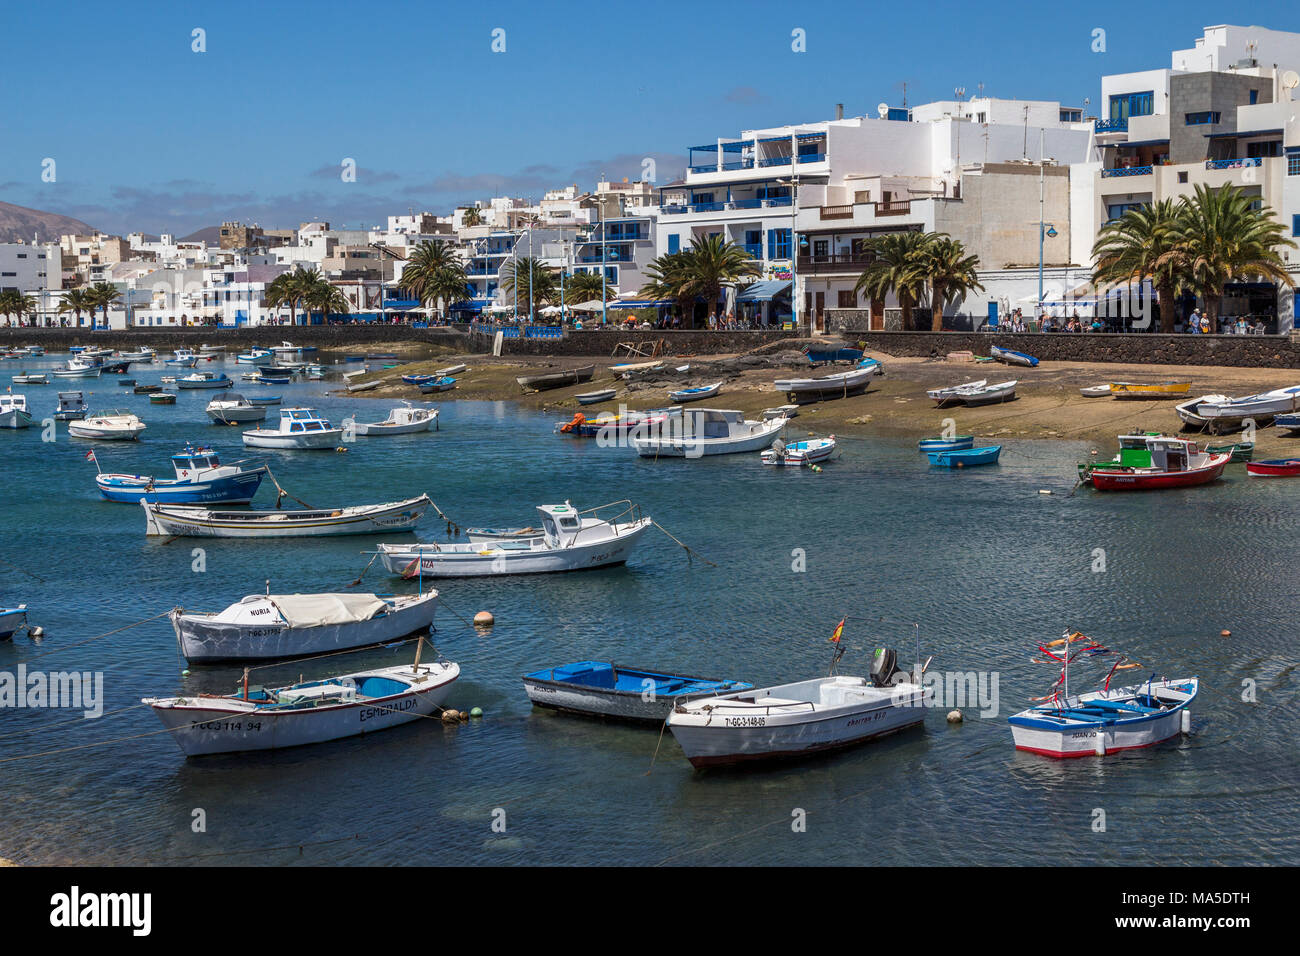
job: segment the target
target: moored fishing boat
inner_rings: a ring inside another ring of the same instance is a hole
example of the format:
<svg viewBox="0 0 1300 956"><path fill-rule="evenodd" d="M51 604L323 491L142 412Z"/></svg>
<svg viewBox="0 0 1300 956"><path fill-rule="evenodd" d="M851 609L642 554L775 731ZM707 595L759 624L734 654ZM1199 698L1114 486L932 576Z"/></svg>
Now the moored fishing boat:
<svg viewBox="0 0 1300 956"><path fill-rule="evenodd" d="M172 405L176 403L177 398L176 394L159 390L149 393L148 397L150 404L161 405Z"/></svg>
<svg viewBox="0 0 1300 956"><path fill-rule="evenodd" d="M101 440L137 440L139 435L146 429L146 424L133 413L116 409L108 411L101 411L70 422L68 429L69 434L78 438Z"/></svg>
<svg viewBox="0 0 1300 956"><path fill-rule="evenodd" d="M21 429L29 427L33 424L34 420L28 408L26 396L21 394L0 393L0 428L9 429Z"/></svg>
<svg viewBox="0 0 1300 956"><path fill-rule="evenodd" d="M958 385L928 390L927 397L935 401L938 407L943 407L962 404L964 395L974 390L980 389L987 385L987 379L980 379Z"/></svg>
<svg viewBox="0 0 1300 956"><path fill-rule="evenodd" d="M542 536L472 541L468 543L399 545L380 544L376 550L388 573L408 578L424 576L445 577L545 573L594 569L626 563L643 534L653 522L629 501L620 501L579 512L570 504L537 506L542 516ZM601 511L622 509L608 520L597 516Z"/></svg>
<svg viewBox="0 0 1300 956"><path fill-rule="evenodd" d="M194 695L165 698L143 698L187 756L284 748L334 740L384 730L433 713L441 705L461 671L454 662L420 663L418 651L414 664L374 669L275 688L249 689L246 676L241 690L228 696Z"/></svg>
<svg viewBox="0 0 1300 956"><path fill-rule="evenodd" d="M165 364L179 367L192 368L196 365L198 357L191 349L181 348L173 351L173 358L165 360Z"/></svg>
<svg viewBox="0 0 1300 956"><path fill-rule="evenodd" d="M1248 463L1246 468L1248 475L1256 477L1300 477L1300 459L1269 459Z"/></svg>
<svg viewBox="0 0 1300 956"><path fill-rule="evenodd" d="M1198 678L1148 679L1145 683L1113 689L1109 686L1116 672L1142 667L1137 663L1077 631L1037 648L1047 663L1060 663L1061 673L1048 696L1036 699L1036 705L1009 718L1016 749L1058 758L1082 757L1150 746L1191 730L1191 716L1188 708L1198 693ZM1114 659L1101 690L1072 696L1070 692L1070 668L1077 660Z"/></svg>
<svg viewBox="0 0 1300 956"><path fill-rule="evenodd" d="M51 374L59 378L98 378L101 374L103 369L88 362L76 359L70 359L64 367L52 369Z"/></svg>
<svg viewBox="0 0 1300 956"><path fill-rule="evenodd" d="M134 351L124 352L118 352L118 358L135 363L153 362L156 356L156 352L152 347L145 346Z"/></svg>
<svg viewBox="0 0 1300 956"><path fill-rule="evenodd" d="M620 413L604 412L590 419L580 412L567 422L557 422L554 429L557 433L608 441L622 437L651 435L671 417L681 413L680 406L665 409L645 410L625 410Z"/></svg>
<svg viewBox="0 0 1300 956"><path fill-rule="evenodd" d="M26 613L27 607L24 603L13 607L0 607L0 640L9 640L17 631L27 627Z"/></svg>
<svg viewBox="0 0 1300 956"><path fill-rule="evenodd" d="M438 410L412 406L408 402L402 407L397 407L390 410L387 418L380 422L372 423L353 422L354 434L375 437L390 435L406 434L429 431L438 421Z"/></svg>
<svg viewBox="0 0 1300 956"><path fill-rule="evenodd" d="M42 385L49 384L49 380L46 374L42 373L25 373L12 376L12 381L14 384L29 385Z"/></svg>
<svg viewBox="0 0 1300 956"><path fill-rule="evenodd" d="M236 363L245 365L262 366L273 364L275 356L270 350L254 348L248 352L236 355Z"/></svg>
<svg viewBox="0 0 1300 956"><path fill-rule="evenodd" d="M675 404L685 403L710 398L718 394L723 383L716 382L711 384L673 391L669 393L669 399Z"/></svg>
<svg viewBox="0 0 1300 956"><path fill-rule="evenodd" d="M58 392L58 405L53 415L55 420L70 421L84 418L89 410L81 391Z"/></svg>
<svg viewBox="0 0 1300 956"><path fill-rule="evenodd" d="M776 440L771 447L759 453L763 465L802 467L815 465L829 460L835 456L837 449L835 435L824 438L815 438L786 443L780 439Z"/></svg>
<svg viewBox="0 0 1300 956"><path fill-rule="evenodd" d="M232 379L224 373L197 372L177 379L176 386L181 389L218 389L231 388L234 383Z"/></svg>
<svg viewBox="0 0 1300 956"><path fill-rule="evenodd" d="M601 661L579 661L526 674L522 679L527 695L535 706L567 713L638 722L661 724L677 703L698 697L752 689L753 685L746 682L687 676L621 666Z"/></svg>
<svg viewBox="0 0 1300 956"><path fill-rule="evenodd" d="M1203 485L1218 479L1230 459L1230 454L1208 454L1199 450L1195 442L1175 437L1159 435L1121 435L1121 452L1118 460L1080 465L1080 482L1091 483L1098 491L1155 490Z"/></svg>
<svg viewBox="0 0 1300 956"><path fill-rule="evenodd" d="M212 399L205 408L205 413L217 424L240 424L264 420L266 416L266 407L251 402L240 393L228 392Z"/></svg>
<svg viewBox="0 0 1300 956"><path fill-rule="evenodd" d="M781 379L774 381L774 388L785 393L789 401L796 404L803 404L859 394L865 390L873 378L883 374L883 364L873 359L866 359L857 367L848 371L815 378L801 378Z"/></svg>
<svg viewBox="0 0 1300 956"><path fill-rule="evenodd" d="M931 466L950 468L962 468L994 464L998 462L1002 446L996 445L958 450L926 452Z"/></svg>
<svg viewBox="0 0 1300 956"><path fill-rule="evenodd" d="M532 389L538 391L549 390L590 381L596 368L593 364L572 369L549 373L517 377L516 382L524 390Z"/></svg>
<svg viewBox="0 0 1300 956"><path fill-rule="evenodd" d="M255 495L268 470L266 466L242 461L222 466L217 454L210 448L188 444L177 454L170 457L176 477L169 479L157 479L152 476L98 472L95 483L104 499L116 502L137 503L143 500L172 503L247 504ZM99 461L92 451L89 455L99 469Z"/></svg>
<svg viewBox="0 0 1300 956"><path fill-rule="evenodd" d="M278 427L251 430L243 433L242 438L245 446L279 449L324 449L337 447L343 433L342 428L335 428L314 409L303 407L281 409Z"/></svg>
<svg viewBox="0 0 1300 956"><path fill-rule="evenodd" d="M770 446L784 430L789 420L783 417L760 421L746 420L741 411L703 408L685 408L680 414L667 417L665 421L648 429L649 434L629 434L628 443L643 457L668 457L697 458L705 456L759 451Z"/></svg>
<svg viewBox="0 0 1300 956"><path fill-rule="evenodd" d="M926 438L918 441L918 450L927 453L965 450L973 447L973 435L964 435L945 438L941 436Z"/></svg>
<svg viewBox="0 0 1300 956"><path fill-rule="evenodd" d="M1007 364L1028 367L1035 367L1039 366L1039 360L1035 357L1025 353L992 345L990 349L990 355L996 360Z"/></svg>
<svg viewBox="0 0 1300 956"><path fill-rule="evenodd" d="M215 511L201 508L177 507L144 499L140 502L146 512L146 535L252 538L271 538L379 533L384 534L405 532L412 529L431 503L426 494L415 498L390 503L323 509L248 511Z"/></svg>
<svg viewBox="0 0 1300 956"><path fill-rule="evenodd" d="M384 597L367 593L260 594L247 596L219 613L204 613L175 608L169 614L182 655L192 663L206 663L282 659L342 651L385 643L428 629L433 622L438 598L437 590L426 590L422 594Z"/></svg>
<svg viewBox="0 0 1300 956"><path fill-rule="evenodd" d="M1152 400L1172 398L1186 395L1190 391L1191 382L1140 383L1122 382L1112 382L1109 386L1112 397L1118 400Z"/></svg>
<svg viewBox="0 0 1300 956"><path fill-rule="evenodd" d="M852 746L923 723L927 690L914 677L898 669L893 649L876 650L869 678L837 675L696 699L676 704L665 723L696 769L754 761L804 757L815 753Z"/></svg>

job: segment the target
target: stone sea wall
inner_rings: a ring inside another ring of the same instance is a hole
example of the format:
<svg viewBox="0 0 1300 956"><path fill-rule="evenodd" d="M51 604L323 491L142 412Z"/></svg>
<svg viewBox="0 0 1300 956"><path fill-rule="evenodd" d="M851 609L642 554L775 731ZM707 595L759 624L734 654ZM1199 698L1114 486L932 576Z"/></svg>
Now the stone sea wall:
<svg viewBox="0 0 1300 956"><path fill-rule="evenodd" d="M965 351L988 356L990 344L1022 352L1046 361L1067 361L1169 365L1300 368L1300 342L1293 342L1288 336L1123 334L1091 333L1036 333L1014 334L999 333L844 331L840 333L849 343L865 342L867 349L898 356L943 358L948 352Z"/></svg>
<svg viewBox="0 0 1300 956"><path fill-rule="evenodd" d="M130 350L147 345L160 351L181 348L198 349L202 344L219 345L231 350L278 345L283 341L324 350L402 343L423 343L447 346L464 352L470 348L470 336L463 328L447 327L420 329L399 325L263 326L233 330L213 328L144 328L125 330L91 331L86 328L33 329L0 327L0 347L12 348L38 344L50 351L65 351L72 345L107 347Z"/></svg>
<svg viewBox="0 0 1300 956"><path fill-rule="evenodd" d="M773 343L797 337L795 333L776 330L723 332L658 330L610 331L574 331L562 339L503 339L503 355L613 357L616 349L620 358L627 356L627 361L636 361L636 354L620 346L629 345L648 356L662 342L660 354L670 356L711 355L743 352ZM492 349L492 338L486 335L476 335L475 351Z"/></svg>

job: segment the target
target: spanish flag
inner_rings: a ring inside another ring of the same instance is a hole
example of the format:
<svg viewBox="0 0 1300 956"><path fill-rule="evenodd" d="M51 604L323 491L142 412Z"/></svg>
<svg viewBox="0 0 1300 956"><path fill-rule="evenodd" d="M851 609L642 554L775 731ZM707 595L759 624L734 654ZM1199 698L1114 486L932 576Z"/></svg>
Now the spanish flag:
<svg viewBox="0 0 1300 956"><path fill-rule="evenodd" d="M829 641L832 643L840 643L845 623L845 619L842 619L836 627L832 636Z"/></svg>

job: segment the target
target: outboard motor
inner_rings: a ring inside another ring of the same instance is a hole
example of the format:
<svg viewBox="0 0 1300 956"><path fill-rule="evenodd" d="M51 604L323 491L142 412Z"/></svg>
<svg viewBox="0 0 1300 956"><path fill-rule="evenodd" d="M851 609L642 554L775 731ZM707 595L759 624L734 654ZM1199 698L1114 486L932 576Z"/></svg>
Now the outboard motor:
<svg viewBox="0 0 1300 956"><path fill-rule="evenodd" d="M898 668L896 651L891 648L878 648L875 653L870 672L872 683L877 687L887 687L895 685L901 681L910 679L910 674Z"/></svg>

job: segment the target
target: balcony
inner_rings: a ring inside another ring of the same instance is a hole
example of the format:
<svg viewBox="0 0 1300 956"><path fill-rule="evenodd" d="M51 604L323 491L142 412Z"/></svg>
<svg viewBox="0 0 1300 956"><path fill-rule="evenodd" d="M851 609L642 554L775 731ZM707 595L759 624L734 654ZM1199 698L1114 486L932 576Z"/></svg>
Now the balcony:
<svg viewBox="0 0 1300 956"><path fill-rule="evenodd" d="M827 206L823 206L819 208L820 220L826 220L849 219L853 218L854 212L852 204L847 205Z"/></svg>
<svg viewBox="0 0 1300 956"><path fill-rule="evenodd" d="M1101 178L1141 176L1153 173L1153 166L1147 165L1145 166L1119 167L1108 169L1101 169Z"/></svg>
<svg viewBox="0 0 1300 956"><path fill-rule="evenodd" d="M1095 133L1122 132L1127 132L1128 128L1128 117L1114 119L1097 119L1095 123Z"/></svg>
<svg viewBox="0 0 1300 956"><path fill-rule="evenodd" d="M870 251L821 255L801 254L798 258L798 270L800 274L840 273L851 274L859 273L876 258Z"/></svg>
<svg viewBox="0 0 1300 956"><path fill-rule="evenodd" d="M749 169L754 167L754 160L751 158L745 160L723 163L722 168L723 171L731 171L736 170Z"/></svg>
<svg viewBox="0 0 1300 956"><path fill-rule="evenodd" d="M762 259L762 243L742 243L741 247L751 258L758 259Z"/></svg>
<svg viewBox="0 0 1300 956"><path fill-rule="evenodd" d="M1262 167L1262 157L1249 157L1247 158L1208 160L1204 163L1207 170L1218 170L1257 167Z"/></svg>
<svg viewBox="0 0 1300 956"><path fill-rule="evenodd" d="M875 213L877 217L888 216L906 215L910 213L911 209L911 200L896 200L888 202L879 202L875 204Z"/></svg>
<svg viewBox="0 0 1300 956"><path fill-rule="evenodd" d="M787 166L792 164L792 158L788 155L783 156L771 157L758 160L758 167L763 168L777 166Z"/></svg>
<svg viewBox="0 0 1300 956"><path fill-rule="evenodd" d="M807 154L800 154L798 158L800 163L812 163L825 162L827 158L826 153L811 153Z"/></svg>

